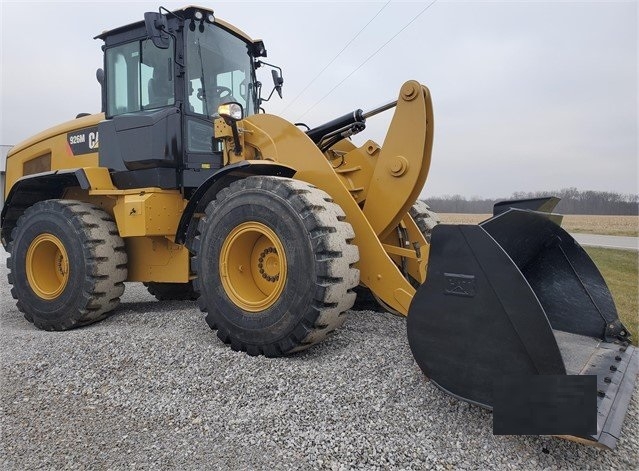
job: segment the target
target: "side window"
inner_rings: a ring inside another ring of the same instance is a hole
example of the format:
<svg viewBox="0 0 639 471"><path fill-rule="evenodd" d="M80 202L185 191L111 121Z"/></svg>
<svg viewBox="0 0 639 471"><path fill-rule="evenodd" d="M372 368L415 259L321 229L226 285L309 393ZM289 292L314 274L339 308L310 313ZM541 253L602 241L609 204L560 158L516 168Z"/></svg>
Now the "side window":
<svg viewBox="0 0 639 471"><path fill-rule="evenodd" d="M171 105L175 103L173 73L173 48L171 43L168 49L160 49L154 46L151 40L146 40L141 43L142 58L140 68L141 96L141 101L142 109L156 108Z"/></svg>
<svg viewBox="0 0 639 471"><path fill-rule="evenodd" d="M112 85L115 103L115 109L122 110L127 110L128 101L126 85L127 77L127 65L123 55L122 54L118 54L115 59L114 66L114 72L115 80L113 85Z"/></svg>
<svg viewBox="0 0 639 471"><path fill-rule="evenodd" d="M133 84L139 82L137 78L139 58L139 44L135 42L111 48L106 51L107 87L107 115L111 116L137 110L139 108L137 104L138 102L137 88Z"/></svg>
<svg viewBox="0 0 639 471"><path fill-rule="evenodd" d="M125 113L172 105L175 103L173 73L173 44L171 43L168 49L157 49L150 40L145 40L124 44L107 49L106 54L107 84L107 116L113 116Z"/></svg>
<svg viewBox="0 0 639 471"><path fill-rule="evenodd" d="M193 152L200 152L209 153L213 152L213 139L214 135L213 128L209 122L196 119L187 119L187 141L188 151ZM218 152L220 149L216 149Z"/></svg>
<svg viewBox="0 0 639 471"><path fill-rule="evenodd" d="M203 106L202 93L202 85L201 78L197 78L192 80L187 81L187 91L188 99L191 111L200 114L204 114Z"/></svg>

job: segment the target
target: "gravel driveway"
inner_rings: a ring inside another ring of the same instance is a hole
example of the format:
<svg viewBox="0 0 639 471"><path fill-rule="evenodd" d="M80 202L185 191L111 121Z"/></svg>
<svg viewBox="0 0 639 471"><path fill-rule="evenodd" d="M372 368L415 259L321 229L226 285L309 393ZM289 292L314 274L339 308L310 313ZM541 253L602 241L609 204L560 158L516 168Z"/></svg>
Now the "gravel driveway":
<svg viewBox="0 0 639 471"><path fill-rule="evenodd" d="M353 469L484 469L488 468L523 469L571 468L576 469L637 469L639 465L639 399L636 388L623 433L615 452L608 452L549 437L492 436L491 413L448 397L426 381L413 360L406 340L404 319L370 311L351 312L344 328L325 342L304 353L285 359L254 358L232 351L217 340L193 302L156 302L141 284L128 283L121 307L107 320L86 328L60 333L38 331L17 312L6 282L5 253L0 254L1 369L0 410L1 446L0 467L7 470L44 469Z"/></svg>

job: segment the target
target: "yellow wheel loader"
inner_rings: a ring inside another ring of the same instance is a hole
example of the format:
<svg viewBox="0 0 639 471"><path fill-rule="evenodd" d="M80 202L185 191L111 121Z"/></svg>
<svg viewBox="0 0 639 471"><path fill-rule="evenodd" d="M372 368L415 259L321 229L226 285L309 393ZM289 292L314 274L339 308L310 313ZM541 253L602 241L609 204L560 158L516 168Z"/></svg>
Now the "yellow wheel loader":
<svg viewBox="0 0 639 471"><path fill-rule="evenodd" d="M214 16L210 9L190 7L178 10L145 13L144 20L102 33L105 66L96 75L102 87L102 113L79 116L16 145L8 154L1 238L8 253L10 291L27 320L44 330L66 330L99 321L117 307L126 281L143 282L158 299L196 299L210 327L232 348L253 355L280 356L307 349L338 329L356 301L355 289L372 294L384 308L407 317L408 340L415 359L427 377L446 393L493 410L495 433L553 434L612 449L617 441L637 376L637 353L617 315L609 289L591 260L551 213L555 198L498 203L494 217L476 226L433 225L433 215L417 199L428 175L434 131L430 91L417 81L406 81L393 102L367 112L358 110L311 129L263 112L262 104L283 87L282 70L267 63L264 44ZM389 109L395 111L383 146L369 140L357 147L349 138L365 128L366 120ZM270 68L274 86L268 98L262 98L259 68Z"/></svg>

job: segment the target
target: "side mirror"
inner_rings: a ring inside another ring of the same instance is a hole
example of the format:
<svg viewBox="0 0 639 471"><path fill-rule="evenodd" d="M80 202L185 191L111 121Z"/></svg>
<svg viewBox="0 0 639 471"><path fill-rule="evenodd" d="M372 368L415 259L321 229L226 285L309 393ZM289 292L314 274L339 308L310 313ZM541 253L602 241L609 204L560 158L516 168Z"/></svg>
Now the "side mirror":
<svg viewBox="0 0 639 471"><path fill-rule="evenodd" d="M104 71L102 68L98 68L96 71L96 78L100 85L101 86L103 87L104 86L104 82L105 76Z"/></svg>
<svg viewBox="0 0 639 471"><path fill-rule="evenodd" d="M284 81L281 68L272 64L267 63L263 61L255 61L255 67L256 69L264 65L271 67L273 69L271 70L274 86L267 98L261 98L261 83L257 82L259 100L260 106L262 102L266 102L270 100L276 90L280 98L282 98L282 88Z"/></svg>
<svg viewBox="0 0 639 471"><path fill-rule="evenodd" d="M161 49L167 49L170 44L170 38L168 32L168 23L166 17L160 13L152 12L148 12L144 14L144 19L147 35L152 41L155 46Z"/></svg>
<svg viewBox="0 0 639 471"><path fill-rule="evenodd" d="M101 111L106 113L106 99L105 78L105 74L103 68L98 68L96 71L96 79L100 85L101 93Z"/></svg>
<svg viewBox="0 0 639 471"><path fill-rule="evenodd" d="M277 92L280 98L282 98L282 88L284 81L283 77L281 76L279 71L276 69L272 69L272 75L275 89Z"/></svg>

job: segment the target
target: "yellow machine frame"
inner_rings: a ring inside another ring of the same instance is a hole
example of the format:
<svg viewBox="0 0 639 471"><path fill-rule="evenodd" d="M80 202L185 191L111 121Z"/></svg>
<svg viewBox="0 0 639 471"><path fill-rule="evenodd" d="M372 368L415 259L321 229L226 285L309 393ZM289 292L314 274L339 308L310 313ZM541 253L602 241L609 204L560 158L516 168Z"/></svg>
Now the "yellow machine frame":
<svg viewBox="0 0 639 471"><path fill-rule="evenodd" d="M367 140L360 148L344 140L323 154L304 132L287 121L274 115L262 114L247 117L238 123L242 152L235 153L231 128L222 118L215 121L216 137L225 139L225 165L244 161L285 165L295 170L295 178L310 183L327 192L343 209L356 234L354 241L361 253L359 265L361 282L393 310L406 315L415 290L398 267L398 261L403 258L408 274L421 284L425 279L429 245L408 213L427 177L433 136L433 120L432 105L428 89L414 80L402 85L397 104L397 108L383 146ZM128 255L128 281L185 282L189 280L189 252L183 245L174 243L180 219L188 202L179 191L154 188L119 190L114 186L107 169L98 167L98 152L74 157L66 138L66 132L97 125L104 118L104 114L96 114L65 123L39 134L12 149L7 160L7 176L6 195L19 178L35 173L82 167L89 188L70 187L65 190L63 198L93 203L101 207L114 217L121 237L125 239ZM400 246L396 230L399 225L406 231L414 245L407 247Z"/></svg>

